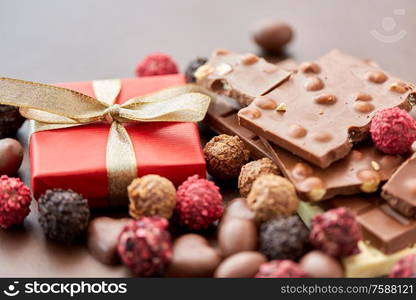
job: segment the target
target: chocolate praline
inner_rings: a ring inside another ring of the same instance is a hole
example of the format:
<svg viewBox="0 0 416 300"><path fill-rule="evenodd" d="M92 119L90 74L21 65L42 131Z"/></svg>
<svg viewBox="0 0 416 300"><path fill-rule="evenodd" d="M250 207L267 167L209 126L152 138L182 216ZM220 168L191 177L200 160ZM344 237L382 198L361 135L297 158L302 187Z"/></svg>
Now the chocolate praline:
<svg viewBox="0 0 416 300"><path fill-rule="evenodd" d="M60 189L49 189L39 199L38 203L39 213L39 222L46 236L52 240L53 240L67 244L74 242L84 231L88 225L90 214L88 202L83 196L69 189L68 190Z"/></svg>

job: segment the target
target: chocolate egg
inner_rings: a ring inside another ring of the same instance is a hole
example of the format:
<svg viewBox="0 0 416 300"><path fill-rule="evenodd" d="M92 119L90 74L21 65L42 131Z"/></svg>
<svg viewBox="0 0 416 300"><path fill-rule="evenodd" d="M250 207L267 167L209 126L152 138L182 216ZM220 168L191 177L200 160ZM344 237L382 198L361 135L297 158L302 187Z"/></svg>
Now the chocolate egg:
<svg viewBox="0 0 416 300"><path fill-rule="evenodd" d="M249 278L253 277L257 273L259 268L262 263L266 262L265 256L258 252L252 251L246 251L235 254L231 256L226 259L220 264L215 272L214 277L219 278Z"/></svg>
<svg viewBox="0 0 416 300"><path fill-rule="evenodd" d="M16 140L10 138L0 139L0 175L8 175L12 176L16 174L19 169L22 162L23 156L23 148L21 144Z"/></svg>
<svg viewBox="0 0 416 300"><path fill-rule="evenodd" d="M240 218L250 220L254 220L255 216L254 212L250 210L247 206L246 201L244 198L236 198L229 202L224 211L224 213L222 219L223 221L229 218Z"/></svg>
<svg viewBox="0 0 416 300"><path fill-rule="evenodd" d="M223 221L219 228L218 235L218 239L219 247L224 258L233 254L244 251L256 250L257 246L257 228L254 222L249 220L237 218L230 218Z"/></svg>
<svg viewBox="0 0 416 300"><path fill-rule="evenodd" d="M119 257L117 252L117 248L118 238L123 228L131 219L127 218L117 219L106 217L98 217L90 222L88 229L87 242L87 246L91 255L101 262L105 264L117 264L119 261Z"/></svg>
<svg viewBox="0 0 416 300"><path fill-rule="evenodd" d="M176 240L173 245L173 252L172 259L167 269L166 275L169 277L211 277L217 267L221 261L221 257L217 250L209 246L208 241L202 236L195 234L185 234Z"/></svg>
<svg viewBox="0 0 416 300"><path fill-rule="evenodd" d="M260 21L253 26L253 39L264 51L269 52L277 52L281 51L286 44L291 40L293 36L293 32L292 28L288 24L280 22L275 20L270 20L269 19Z"/></svg>
<svg viewBox="0 0 416 300"><path fill-rule="evenodd" d="M336 278L343 277L344 273L343 268L337 260L323 252L315 250L310 252L301 258L300 263L302 268L310 277L321 278Z"/></svg>

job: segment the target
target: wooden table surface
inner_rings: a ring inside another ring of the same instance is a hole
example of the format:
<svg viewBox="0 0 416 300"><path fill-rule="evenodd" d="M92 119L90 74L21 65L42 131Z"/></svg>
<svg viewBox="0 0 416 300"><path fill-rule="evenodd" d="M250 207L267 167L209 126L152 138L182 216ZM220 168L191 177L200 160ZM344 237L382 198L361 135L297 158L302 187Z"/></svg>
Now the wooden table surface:
<svg viewBox="0 0 416 300"><path fill-rule="evenodd" d="M410 82L416 82L416 2L412 0L389 1L385 0L350 1L330 0L289 0L225 1L221 0L129 1L74 1L24 1L2 0L0 4L0 76L52 83L57 82L129 77L133 75L136 62L149 52L160 51L168 53L176 59L183 70L189 60L197 56L207 56L215 48L226 48L239 52L259 52L250 37L250 26L257 20L267 17L283 20L291 24L295 31L295 38L287 50L287 55L299 61L316 58L333 48L338 48L360 57L373 59L388 71ZM66 247L46 241L38 225L36 211L34 207L23 228L10 231L0 230L0 276L38 276L42 277L87 276L115 277L129 275L123 267L108 267L94 260L82 246ZM26 155L21 172L23 178L28 181L28 163ZM27 125L18 134L23 143L27 138Z"/></svg>

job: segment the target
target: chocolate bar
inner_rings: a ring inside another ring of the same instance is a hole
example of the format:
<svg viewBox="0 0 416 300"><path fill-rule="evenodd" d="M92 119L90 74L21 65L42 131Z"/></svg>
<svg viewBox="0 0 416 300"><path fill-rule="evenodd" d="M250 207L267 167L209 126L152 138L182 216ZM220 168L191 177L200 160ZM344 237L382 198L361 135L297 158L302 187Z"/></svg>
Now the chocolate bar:
<svg viewBox="0 0 416 300"><path fill-rule="evenodd" d="M353 144L366 138L368 134L370 122L375 113L382 109L396 106L407 110L411 110L411 103L416 99L416 95L411 85L403 82L374 66L336 50L333 50L315 62L304 63L300 65L297 73L292 74L289 78L268 94L257 98L247 107L240 110L238 114L240 124L256 134L265 138L285 149L322 168L326 168L334 162L344 157L351 151Z"/></svg>
<svg viewBox="0 0 416 300"><path fill-rule="evenodd" d="M399 167L397 170L382 188L382 197L393 207L404 215L411 217L416 218L416 154L412 154L414 155Z"/></svg>
<svg viewBox="0 0 416 300"><path fill-rule="evenodd" d="M211 94L212 101L204 122L212 129L218 133L223 133L231 135L237 135L243 140L250 151L253 158L269 157L279 166L284 174L295 186L300 195L304 200L313 201L328 199L337 195L345 195L366 192L374 192L378 187L379 183L387 180L404 159L400 156L384 155L369 144L360 145L344 159L335 163L326 169L321 169L310 164L277 146L273 145L272 148L267 148L257 136L246 128L239 126L237 115L240 106L235 100L222 95Z"/></svg>
<svg viewBox="0 0 416 300"><path fill-rule="evenodd" d="M328 204L332 207L346 207L355 213L356 217L362 228L364 237L370 244L384 253L390 254L410 246L416 243L416 220L407 218L396 211L378 197L366 197L358 195L357 196L339 197L329 200Z"/></svg>
<svg viewBox="0 0 416 300"><path fill-rule="evenodd" d="M390 178L393 173L400 165L404 159L398 155L387 155L378 150L369 142L358 145L344 158L335 162L327 168L323 169L315 166L262 138L261 138L266 148L271 155L273 160L280 168L283 173L295 186L298 192L303 199L309 201L318 201L328 199L338 195L349 195L363 193L372 193L378 190L380 182L384 182Z"/></svg>
<svg viewBox="0 0 416 300"><path fill-rule="evenodd" d="M197 69L194 75L198 84L216 93L228 96L237 100L241 105L245 106L251 103L255 97L263 95L270 91L290 76L291 72L284 69L274 64L269 63L263 59L251 54L244 55L232 53L226 50L217 50L212 55L209 61L204 65Z"/></svg>

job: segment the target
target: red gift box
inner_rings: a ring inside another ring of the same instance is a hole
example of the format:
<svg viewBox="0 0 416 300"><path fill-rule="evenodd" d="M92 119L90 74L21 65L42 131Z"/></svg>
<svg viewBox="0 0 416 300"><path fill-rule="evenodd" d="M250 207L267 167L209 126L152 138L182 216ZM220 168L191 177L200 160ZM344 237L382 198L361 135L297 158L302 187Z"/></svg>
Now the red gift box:
<svg viewBox="0 0 416 300"><path fill-rule="evenodd" d="M108 184L106 164L106 148L110 125L102 123L61 129L36 132L32 134L30 144L30 151L32 186L35 197L38 198L46 189L55 188L72 189L87 198L91 207L106 207L111 205L108 196ZM189 176L196 174L205 178L205 162L202 151L198 129L196 123L162 122L141 123L130 123L125 125L133 144L137 163L138 176L143 176L147 174L158 174L171 180L175 185L179 185ZM181 74L149 77L125 79L121 80L121 91L117 99L116 103L120 104L131 98L140 96L166 88L185 83L184 78ZM56 84L58 86L74 90L89 96L95 97L91 82Z"/></svg>

